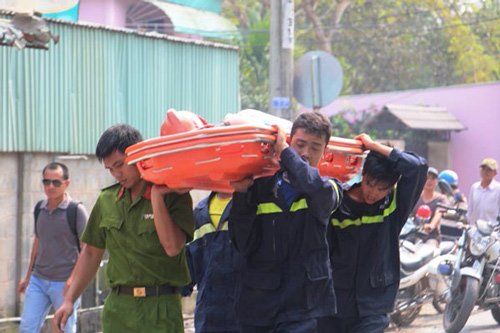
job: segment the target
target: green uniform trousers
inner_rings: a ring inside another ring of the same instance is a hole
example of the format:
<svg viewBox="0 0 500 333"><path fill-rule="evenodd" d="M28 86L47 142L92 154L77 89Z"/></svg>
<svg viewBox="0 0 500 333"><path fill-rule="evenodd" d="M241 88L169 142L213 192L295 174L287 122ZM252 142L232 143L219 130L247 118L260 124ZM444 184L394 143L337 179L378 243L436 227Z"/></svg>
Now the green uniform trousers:
<svg viewBox="0 0 500 333"><path fill-rule="evenodd" d="M179 294L142 297L135 297L128 295L121 295L111 292L106 299L102 315L103 333L183 333L184 329L180 298Z"/></svg>

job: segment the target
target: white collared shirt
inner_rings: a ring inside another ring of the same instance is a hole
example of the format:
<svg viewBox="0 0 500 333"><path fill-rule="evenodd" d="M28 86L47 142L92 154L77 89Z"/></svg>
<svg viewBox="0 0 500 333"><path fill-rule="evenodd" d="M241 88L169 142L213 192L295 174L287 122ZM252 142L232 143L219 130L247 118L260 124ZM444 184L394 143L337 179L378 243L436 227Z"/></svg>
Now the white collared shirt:
<svg viewBox="0 0 500 333"><path fill-rule="evenodd" d="M492 179L492 182L486 187L482 187L479 182L474 183L471 187L469 194L468 205L468 211L467 216L470 224L475 225L477 220L480 219L490 221L495 221L500 211L500 183Z"/></svg>

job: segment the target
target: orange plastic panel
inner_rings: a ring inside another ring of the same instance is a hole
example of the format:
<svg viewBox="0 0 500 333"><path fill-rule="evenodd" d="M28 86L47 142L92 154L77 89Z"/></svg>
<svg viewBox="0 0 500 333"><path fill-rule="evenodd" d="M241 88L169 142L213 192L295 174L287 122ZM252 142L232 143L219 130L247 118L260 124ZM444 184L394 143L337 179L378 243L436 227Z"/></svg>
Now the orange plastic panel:
<svg viewBox="0 0 500 333"><path fill-rule="evenodd" d="M191 136L184 133L180 135L170 135L145 141L132 146L127 149L127 163L136 163L138 169L144 179L157 184L164 184L173 188L193 188L229 192L233 191L228 182L251 176L258 177L266 176L275 173L279 166L274 157L272 146L276 139L272 133L273 129L269 127L261 131L256 131L254 125L252 133L242 133L238 127L233 134L229 133L227 128L221 127L221 136L213 135L213 128L196 131L191 131Z"/></svg>
<svg viewBox="0 0 500 333"><path fill-rule="evenodd" d="M130 164L135 163L143 178L148 181L158 184L165 184L172 188L191 188L217 191L232 192L229 181L236 181L251 176L255 178L271 175L278 171L279 165L274 155L272 147L276 139L274 127L249 125L231 125L231 126L204 128L155 138L138 143L128 148L126 162ZM360 141L332 137L325 153L318 165L319 170L322 175L337 178L343 181L349 180L360 170L363 160L363 153Z"/></svg>
<svg viewBox="0 0 500 333"><path fill-rule="evenodd" d="M321 175L336 178L344 182L348 181L354 177L361 169L364 160L364 156L361 142L357 140L347 139L332 136L323 156L318 165L319 170Z"/></svg>

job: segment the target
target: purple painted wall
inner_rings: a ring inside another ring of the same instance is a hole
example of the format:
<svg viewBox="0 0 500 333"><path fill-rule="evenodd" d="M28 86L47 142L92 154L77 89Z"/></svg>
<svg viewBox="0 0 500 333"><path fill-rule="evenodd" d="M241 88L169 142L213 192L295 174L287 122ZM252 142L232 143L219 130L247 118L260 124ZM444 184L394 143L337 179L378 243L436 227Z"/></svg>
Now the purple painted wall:
<svg viewBox="0 0 500 333"><path fill-rule="evenodd" d="M500 164L500 81L492 83L476 84L444 87L364 95L342 96L320 111L329 116L349 107L358 110L365 110L372 107L380 110L385 104L398 104L436 106L444 107L460 121L468 128L461 132L452 132L450 143L451 168L457 172L460 178L459 185L462 191L468 193L471 185L479 179L479 164L484 157L494 157ZM500 176L496 176L499 181Z"/></svg>
<svg viewBox="0 0 500 333"><path fill-rule="evenodd" d="M129 6L139 1L140 0L80 0L80 4L79 21L84 22L90 22L102 25L120 28L124 28L125 24L126 12Z"/></svg>
<svg viewBox="0 0 500 333"><path fill-rule="evenodd" d="M84 22L98 24L98 25L116 28L126 28L126 15L129 8L141 0L80 0L79 18L78 18L79 22ZM201 36L172 32L171 35L191 39L204 40Z"/></svg>

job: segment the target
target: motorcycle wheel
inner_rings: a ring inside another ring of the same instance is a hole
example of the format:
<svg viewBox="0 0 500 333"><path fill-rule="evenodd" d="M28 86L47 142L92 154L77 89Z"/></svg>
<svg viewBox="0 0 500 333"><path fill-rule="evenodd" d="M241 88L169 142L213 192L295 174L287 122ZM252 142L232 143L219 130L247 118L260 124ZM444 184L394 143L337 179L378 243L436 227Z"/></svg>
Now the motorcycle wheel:
<svg viewBox="0 0 500 333"><path fill-rule="evenodd" d="M493 317L499 325L500 323L500 305L496 304L491 310L491 313Z"/></svg>
<svg viewBox="0 0 500 333"><path fill-rule="evenodd" d="M419 305L410 307L406 309L401 311L397 311L393 312L390 316L391 321L398 327L403 327L410 326L420 313L422 306L421 304ZM425 288L422 281L419 281L412 287L403 290L399 290L396 302L398 308L398 303L402 300L404 302L410 300L414 298L422 292Z"/></svg>
<svg viewBox="0 0 500 333"><path fill-rule="evenodd" d="M479 281L471 277L465 276L456 290L452 294L450 302L446 304L443 319L443 327L447 333L459 333L465 325L475 305L478 295Z"/></svg>
<svg viewBox="0 0 500 333"><path fill-rule="evenodd" d="M442 314L443 313L445 309L446 303L445 301L437 298L433 298L432 304L435 310L440 314Z"/></svg>
<svg viewBox="0 0 500 333"><path fill-rule="evenodd" d="M421 306L413 307L408 309L391 315L391 319L394 324L399 327L403 327L411 325L412 322L416 319L419 314L421 310L422 306L420 305Z"/></svg>

